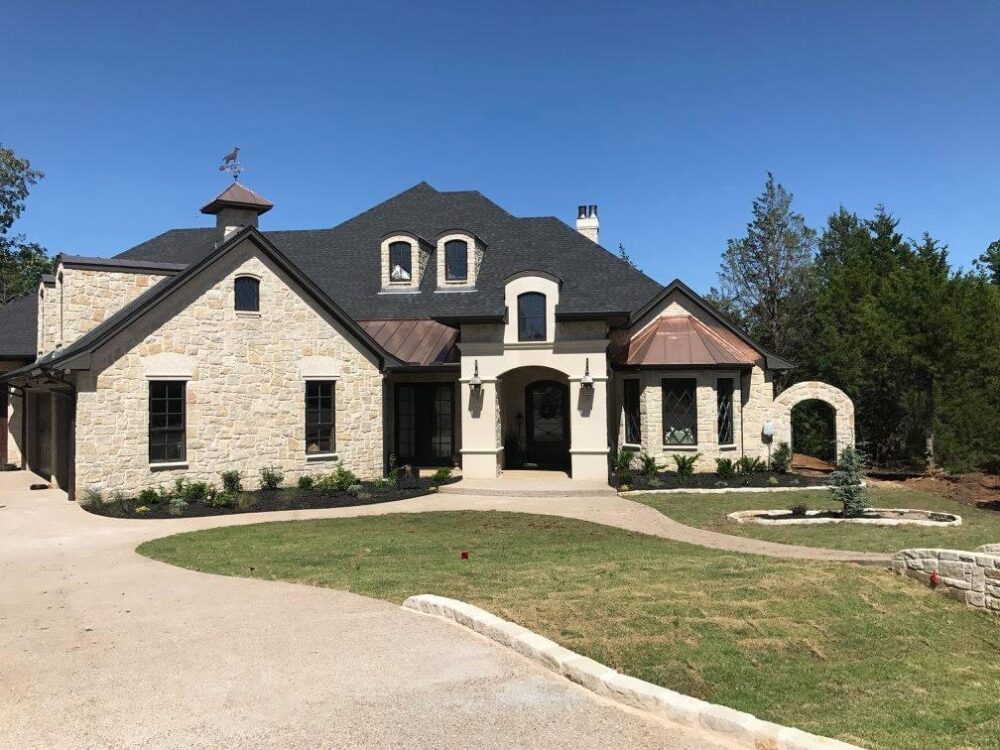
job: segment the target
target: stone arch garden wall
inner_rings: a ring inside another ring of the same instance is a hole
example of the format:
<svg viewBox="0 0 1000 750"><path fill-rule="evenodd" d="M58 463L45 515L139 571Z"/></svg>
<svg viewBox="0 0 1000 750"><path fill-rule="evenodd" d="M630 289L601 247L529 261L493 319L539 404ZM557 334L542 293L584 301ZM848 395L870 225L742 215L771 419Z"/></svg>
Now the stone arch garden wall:
<svg viewBox="0 0 1000 750"><path fill-rule="evenodd" d="M838 456L844 448L854 445L854 405L850 398L841 390L831 385L816 381L806 381L791 386L774 399L775 444L787 441L791 446L791 413L794 406L804 401L819 400L829 404L835 410L835 435L836 451Z"/></svg>

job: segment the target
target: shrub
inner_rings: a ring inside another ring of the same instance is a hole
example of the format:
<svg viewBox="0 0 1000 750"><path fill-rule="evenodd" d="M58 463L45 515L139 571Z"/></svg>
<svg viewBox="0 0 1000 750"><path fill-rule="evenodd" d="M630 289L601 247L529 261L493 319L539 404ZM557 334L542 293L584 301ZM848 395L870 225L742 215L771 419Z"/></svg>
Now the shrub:
<svg viewBox="0 0 1000 750"><path fill-rule="evenodd" d="M360 484L351 484L347 489L348 494L356 497L360 495L364 491L364 487Z"/></svg>
<svg viewBox="0 0 1000 750"><path fill-rule="evenodd" d="M315 480L312 475L303 475L298 478L297 483L298 489L303 490L309 490L313 489Z"/></svg>
<svg viewBox="0 0 1000 750"><path fill-rule="evenodd" d="M284 474L276 467L265 467L260 470L260 478L262 490L275 490L281 485L284 480Z"/></svg>
<svg viewBox="0 0 1000 750"><path fill-rule="evenodd" d="M169 502L168 511L169 515L176 517L183 516L188 509L189 503L181 498L174 498Z"/></svg>
<svg viewBox="0 0 1000 750"><path fill-rule="evenodd" d="M224 492L235 493L242 491L242 477L239 470L229 470L220 473L223 488Z"/></svg>
<svg viewBox="0 0 1000 750"><path fill-rule="evenodd" d="M858 517L864 514L865 510L871 506L868 490L864 483L864 458L862 453L854 448L849 446L843 450L837 463L835 471L830 474L831 492L835 500L842 504L844 517Z"/></svg>
<svg viewBox="0 0 1000 750"><path fill-rule="evenodd" d="M439 486L447 481L452 475L452 468L439 468L432 476L430 481L433 486Z"/></svg>
<svg viewBox="0 0 1000 750"><path fill-rule="evenodd" d="M359 478L350 470L340 464L332 474L318 476L315 480L315 486L317 490L326 493L331 493L341 491L346 491L349 487L360 484Z"/></svg>
<svg viewBox="0 0 1000 750"><path fill-rule="evenodd" d="M729 479L733 477L736 471L733 460L728 458L716 458L716 472L719 477L723 479Z"/></svg>
<svg viewBox="0 0 1000 750"><path fill-rule="evenodd" d="M661 467L657 463L655 457L646 452L639 454L640 471L647 480L651 480L656 477L657 474Z"/></svg>
<svg viewBox="0 0 1000 750"><path fill-rule="evenodd" d="M135 508L135 513L138 515L144 515L150 513L150 508L146 505L140 505Z"/></svg>
<svg viewBox="0 0 1000 750"><path fill-rule="evenodd" d="M694 467L701 454L693 454L691 455L673 455L672 457L676 467L676 474L678 485L684 485L694 472Z"/></svg>
<svg viewBox="0 0 1000 750"><path fill-rule="evenodd" d="M805 503L800 503L792 506L789 511L792 515L798 517L805 517L808 512L808 507Z"/></svg>
<svg viewBox="0 0 1000 750"><path fill-rule="evenodd" d="M196 501L209 501L216 493L215 489L209 482L199 481L193 481L191 482L184 482L182 485L183 490L181 494L181 498L189 502Z"/></svg>
<svg viewBox="0 0 1000 750"><path fill-rule="evenodd" d="M771 469L778 473L784 474L789 472L792 460L792 452L787 442L780 442L774 451L771 458Z"/></svg>
<svg viewBox="0 0 1000 750"><path fill-rule="evenodd" d="M766 463L759 458L747 456L741 456L735 463L734 467L739 474L748 476L753 474L766 472L767 468Z"/></svg>
<svg viewBox="0 0 1000 750"><path fill-rule="evenodd" d="M779 481L777 477L773 475L772 475L768 477L768 484L771 486L777 486L779 485Z"/></svg>
<svg viewBox="0 0 1000 750"><path fill-rule="evenodd" d="M619 485L624 485L629 483L633 474L632 465L636 452L633 448L622 448L613 455L612 465L612 469L615 479Z"/></svg>
<svg viewBox="0 0 1000 750"><path fill-rule="evenodd" d="M233 508L236 504L237 493L225 489L221 491L213 493L207 502L210 506L218 508Z"/></svg>
<svg viewBox="0 0 1000 750"><path fill-rule="evenodd" d="M186 479L182 476L179 476L174 479L174 486L173 497L182 498L185 496Z"/></svg>
<svg viewBox="0 0 1000 750"><path fill-rule="evenodd" d="M102 493L94 488L86 488L83 493L80 503L83 507L92 508L101 505L103 501Z"/></svg>
<svg viewBox="0 0 1000 750"><path fill-rule="evenodd" d="M395 486L395 482L390 476L377 478L374 482L374 486L376 490L383 492L387 491Z"/></svg>
<svg viewBox="0 0 1000 750"><path fill-rule="evenodd" d="M144 506L154 505L159 503L161 498L157 490L150 488L146 488L141 490L138 496L139 502ZM136 512L139 512L139 508L136 508Z"/></svg>

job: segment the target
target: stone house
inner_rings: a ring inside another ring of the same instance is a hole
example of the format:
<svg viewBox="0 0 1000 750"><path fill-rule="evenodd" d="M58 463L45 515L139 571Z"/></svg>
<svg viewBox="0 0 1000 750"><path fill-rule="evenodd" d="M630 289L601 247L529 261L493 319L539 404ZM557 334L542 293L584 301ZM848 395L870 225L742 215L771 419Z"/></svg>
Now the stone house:
<svg viewBox="0 0 1000 750"><path fill-rule="evenodd" d="M201 210L216 217L215 227L170 230L110 258L61 255L35 292L0 309L0 463L25 466L78 496L88 488L132 494L181 476L218 482L219 472L236 468L252 476L265 466L279 467L289 481L343 464L365 478L381 475L393 462L424 467L460 465L464 476L486 478L522 467L560 469L577 478L607 480L609 453L625 445L654 454L697 453L706 469L720 456L767 455L767 431L786 440L794 397L775 400L773 377L791 364L761 347L678 280L664 287L598 245L597 206L580 206L575 230L555 217L517 218L476 191L440 192L424 182L328 230L264 231L257 224L273 204L236 182ZM850 403L836 389L808 383L801 398L827 398L839 409L841 442L851 441Z"/></svg>

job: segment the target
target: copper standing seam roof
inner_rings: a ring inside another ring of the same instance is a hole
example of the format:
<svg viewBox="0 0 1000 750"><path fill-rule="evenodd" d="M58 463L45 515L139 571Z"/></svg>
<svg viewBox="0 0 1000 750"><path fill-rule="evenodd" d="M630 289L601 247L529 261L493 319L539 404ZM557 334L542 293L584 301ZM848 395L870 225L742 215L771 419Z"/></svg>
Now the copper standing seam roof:
<svg viewBox="0 0 1000 750"><path fill-rule="evenodd" d="M730 332L714 328L689 315L661 317L641 331L615 353L615 364L627 366L749 366L760 360L761 354Z"/></svg>
<svg viewBox="0 0 1000 750"><path fill-rule="evenodd" d="M254 210L259 214L265 213L274 207L271 202L238 182L235 182L200 210L204 214L217 214L227 206Z"/></svg>
<svg viewBox="0 0 1000 750"><path fill-rule="evenodd" d="M458 330L432 320L363 320L357 321L364 331L388 352L404 362L416 365L426 365L458 362L457 350L455 344L458 338Z"/></svg>

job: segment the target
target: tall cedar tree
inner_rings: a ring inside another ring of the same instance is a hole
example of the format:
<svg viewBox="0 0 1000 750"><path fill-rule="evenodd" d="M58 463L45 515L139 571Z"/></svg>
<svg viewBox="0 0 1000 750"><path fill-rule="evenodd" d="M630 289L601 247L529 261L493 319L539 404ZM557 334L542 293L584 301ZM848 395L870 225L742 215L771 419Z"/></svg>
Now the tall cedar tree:
<svg viewBox="0 0 1000 750"><path fill-rule="evenodd" d="M792 196L769 172L763 192L753 202L753 218L744 237L728 241L719 274L721 290L712 290L709 295L724 309L728 309L763 346L782 354L793 355L803 337L801 322L808 307L811 262L815 247L815 231L806 226L803 216L792 210Z"/></svg>
<svg viewBox="0 0 1000 750"><path fill-rule="evenodd" d="M0 143L0 305L4 304L34 290L42 274L51 272L51 262L45 250L36 243L27 242L23 235L10 234L11 227L21 215L31 188L44 176L42 172L32 168L29 161L18 157L13 150Z"/></svg>

